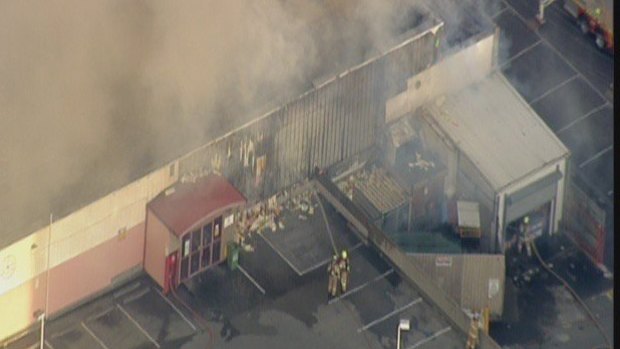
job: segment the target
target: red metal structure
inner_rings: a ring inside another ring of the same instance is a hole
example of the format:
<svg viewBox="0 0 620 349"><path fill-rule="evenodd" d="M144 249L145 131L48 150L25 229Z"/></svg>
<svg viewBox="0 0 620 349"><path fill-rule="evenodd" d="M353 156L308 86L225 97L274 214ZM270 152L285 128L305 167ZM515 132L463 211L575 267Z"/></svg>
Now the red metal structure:
<svg viewBox="0 0 620 349"><path fill-rule="evenodd" d="M224 261L226 257L226 244L234 238L233 226L236 212L247 203L245 197L223 177L212 174L191 183L178 184L162 193L151 201L147 206L145 255L145 269L163 289L164 293L201 272Z"/></svg>

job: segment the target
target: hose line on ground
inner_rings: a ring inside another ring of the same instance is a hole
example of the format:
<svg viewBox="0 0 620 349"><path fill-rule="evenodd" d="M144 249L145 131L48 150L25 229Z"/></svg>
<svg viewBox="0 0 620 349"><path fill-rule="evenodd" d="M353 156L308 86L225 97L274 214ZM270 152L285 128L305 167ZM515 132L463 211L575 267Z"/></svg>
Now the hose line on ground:
<svg viewBox="0 0 620 349"><path fill-rule="evenodd" d="M316 189L312 191L318 203L321 210L322 214L330 239L332 246L333 249L335 254L338 254L338 250L337 250L331 230L330 225L328 220L323 206L319 196L317 193Z"/></svg>
<svg viewBox="0 0 620 349"><path fill-rule="evenodd" d="M571 294L576 301L584 308L586 312L602 335L606 343L606 347L601 348L613 348L607 336L604 332L601 325L594 316L586 304L568 284L568 283L550 268L542 259L533 240L530 243L538 260L543 268L548 272L558 279L563 285Z"/></svg>

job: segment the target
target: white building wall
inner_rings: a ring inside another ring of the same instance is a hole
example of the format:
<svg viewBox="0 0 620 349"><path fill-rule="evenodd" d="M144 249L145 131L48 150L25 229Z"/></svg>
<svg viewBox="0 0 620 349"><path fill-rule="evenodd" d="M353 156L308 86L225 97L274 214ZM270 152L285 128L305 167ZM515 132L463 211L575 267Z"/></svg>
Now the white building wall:
<svg viewBox="0 0 620 349"><path fill-rule="evenodd" d="M51 244L49 248L49 267L53 268L72 258L77 256L139 224L144 221L146 203L156 195L176 181L177 170L171 176L169 164L92 203L53 223L51 229ZM48 239L51 227L46 226L0 251L0 261L10 261L12 265L12 270L4 275L0 284L0 297L9 291L46 271L48 260ZM172 164L176 169L177 164Z"/></svg>
<svg viewBox="0 0 620 349"><path fill-rule="evenodd" d="M493 69L496 42L495 37L499 33L495 33L451 55L434 65L409 79L407 85L407 90L387 101L386 106L386 124L395 120L442 95L450 94L487 77Z"/></svg>

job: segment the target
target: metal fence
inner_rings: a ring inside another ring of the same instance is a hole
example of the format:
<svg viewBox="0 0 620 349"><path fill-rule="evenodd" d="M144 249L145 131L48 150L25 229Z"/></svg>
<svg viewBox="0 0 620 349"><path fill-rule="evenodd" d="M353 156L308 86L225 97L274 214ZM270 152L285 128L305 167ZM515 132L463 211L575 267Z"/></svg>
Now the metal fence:
<svg viewBox="0 0 620 349"><path fill-rule="evenodd" d="M575 183L571 181L566 187L563 220L562 224L564 230L569 238L573 240L580 249L597 264L602 264L604 256L605 232L605 221L606 215L604 210L583 190Z"/></svg>
<svg viewBox="0 0 620 349"><path fill-rule="evenodd" d="M336 76L292 101L192 152L179 160L179 173L181 177L198 175L210 170L216 170L224 175L252 201L264 198L308 177L316 166L326 168L372 147L377 141L377 129L384 121L386 100L405 89L408 78L433 64L436 58L437 50L435 44L437 29L443 25L439 25L407 40L398 46L379 56Z"/></svg>

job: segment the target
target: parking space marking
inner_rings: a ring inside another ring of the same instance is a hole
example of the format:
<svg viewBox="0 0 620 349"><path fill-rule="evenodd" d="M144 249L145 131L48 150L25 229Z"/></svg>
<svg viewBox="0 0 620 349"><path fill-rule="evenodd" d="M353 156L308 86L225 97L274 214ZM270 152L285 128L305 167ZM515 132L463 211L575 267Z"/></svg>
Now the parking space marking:
<svg viewBox="0 0 620 349"><path fill-rule="evenodd" d="M241 272L243 274L254 284L263 295L267 294L266 293L264 289L258 283L253 277L251 277L247 271L239 265L238 268Z"/></svg>
<svg viewBox="0 0 620 349"><path fill-rule="evenodd" d="M491 16L492 19L494 20L498 17L504 12L509 9L508 7L504 7L504 8L500 10Z"/></svg>
<svg viewBox="0 0 620 349"><path fill-rule="evenodd" d="M376 319L360 328L357 330L359 334L360 333L377 324L401 312L418 303L422 302L422 298L420 297L411 302L397 309L396 309L380 318Z"/></svg>
<svg viewBox="0 0 620 349"><path fill-rule="evenodd" d="M414 349L419 347L427 343L444 334L451 330L450 326L447 327L442 329L436 332L430 336L426 338L419 341L411 346L410 346L406 349Z"/></svg>
<svg viewBox="0 0 620 349"><path fill-rule="evenodd" d="M111 307L101 312L91 316L85 319L84 322L89 322L92 320L98 319L99 318L107 314L113 310L114 310L114 307L112 305Z"/></svg>
<svg viewBox="0 0 620 349"><path fill-rule="evenodd" d="M160 348L160 346L144 329L120 304L117 304L118 309L137 327L157 348Z"/></svg>
<svg viewBox="0 0 620 349"><path fill-rule="evenodd" d="M586 166L593 161L597 159L606 153L612 150L613 149L613 145L610 146L602 150L595 154L591 157L580 164L579 167L581 169Z"/></svg>
<svg viewBox="0 0 620 349"><path fill-rule="evenodd" d="M149 288L145 288L138 292L138 293L124 299L122 301L123 304L127 304L132 302L140 298L149 292Z"/></svg>
<svg viewBox="0 0 620 349"><path fill-rule="evenodd" d="M36 349L40 348L40 342L36 343L35 343L26 348L27 349ZM46 339L44 342L46 347L47 346L50 349L54 349L54 348Z"/></svg>
<svg viewBox="0 0 620 349"><path fill-rule="evenodd" d="M533 30L536 36L550 48L559 56L564 60L566 64L578 74L594 92L600 96L604 101L609 101L609 98L605 97L592 83L592 82L583 75L563 54L536 30ZM518 17L527 25L528 21L511 5L507 1L503 0L504 3L509 7L514 14Z"/></svg>
<svg viewBox="0 0 620 349"><path fill-rule="evenodd" d="M189 326L195 331L196 331L196 327L193 324L177 307L164 295L158 290L156 290L159 295L174 309Z"/></svg>
<svg viewBox="0 0 620 349"><path fill-rule="evenodd" d="M538 97L529 102L530 105L534 104L548 96L550 94L556 91L572 81L579 77L579 74L575 74L563 82L558 84L542 94Z"/></svg>
<svg viewBox="0 0 620 349"><path fill-rule="evenodd" d="M500 70L509 64L513 61L520 57L542 43L542 40L538 40L529 46L523 49L519 52L502 63L496 68L496 70Z"/></svg>
<svg viewBox="0 0 620 349"><path fill-rule="evenodd" d="M320 262L316 265L312 266L305 270L300 274L298 275L303 275L307 273L311 272L319 268L328 264L332 259L331 257L325 260ZM363 245L364 244L360 241L355 245L351 247L348 251L350 253L354 251Z"/></svg>
<svg viewBox="0 0 620 349"><path fill-rule="evenodd" d="M577 123L587 118L608 106L610 104L606 102L601 105L592 109L582 116L574 120L565 126L557 130L555 133L557 135L565 131Z"/></svg>
<svg viewBox="0 0 620 349"><path fill-rule="evenodd" d="M346 292L335 298L329 300L327 304L331 304L336 302L352 294L357 292L366 287L370 284L375 282L384 278L388 275L394 272L394 269L391 269L365 283L354 288Z"/></svg>
<svg viewBox="0 0 620 349"><path fill-rule="evenodd" d="M103 341L96 336L93 332L93 331L88 328L84 322L85 321L81 321L81 325L95 340L96 341L105 349L109 349L103 342Z"/></svg>
<svg viewBox="0 0 620 349"><path fill-rule="evenodd" d="M302 275L298 269L280 252L269 240L260 233L256 234L259 235L275 252L292 268L298 275Z"/></svg>
<svg viewBox="0 0 620 349"><path fill-rule="evenodd" d="M118 298L138 288L141 284L141 282L139 281L137 281L122 289L118 291L113 293L113 297L116 298Z"/></svg>

